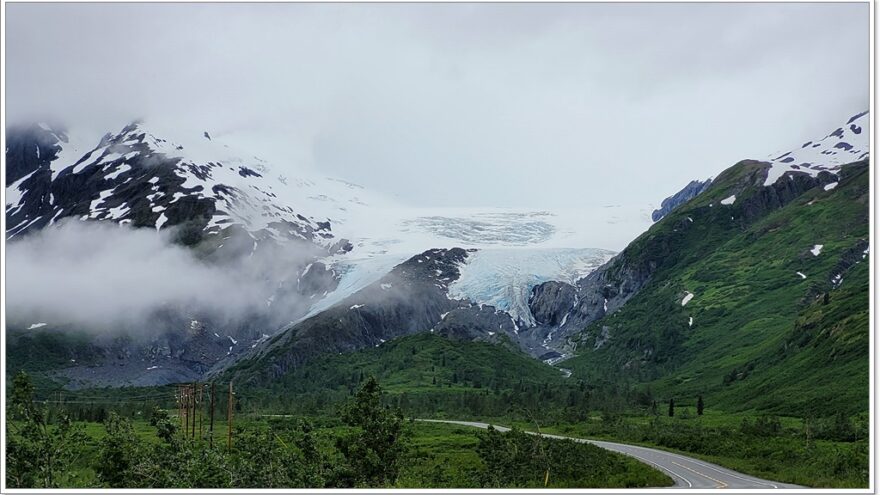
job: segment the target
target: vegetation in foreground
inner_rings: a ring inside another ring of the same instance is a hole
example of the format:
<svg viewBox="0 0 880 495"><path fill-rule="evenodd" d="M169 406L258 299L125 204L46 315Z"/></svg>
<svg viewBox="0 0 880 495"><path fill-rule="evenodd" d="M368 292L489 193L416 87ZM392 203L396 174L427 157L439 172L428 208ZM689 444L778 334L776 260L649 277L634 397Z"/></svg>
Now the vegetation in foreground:
<svg viewBox="0 0 880 495"><path fill-rule="evenodd" d="M704 415L698 415L699 395L675 397L673 418L668 416L668 400L634 384L587 384L576 375L565 379L560 371L511 350L484 343L455 341L429 333L396 339L377 347L309 363L272 389L256 389L236 381L235 418L277 414L310 417L323 452L336 452L333 435L342 431L338 408L355 396L359 382L367 375L374 375L385 391L381 403L410 417L489 421L530 430L538 426L544 431L650 445L694 455L749 474L778 481L818 487L865 487L868 483L868 415L849 415L830 407L817 406L801 416L785 416L757 410L731 412L712 395L704 396ZM482 486L483 481L465 473L469 466L481 464L476 451L477 433L467 429L447 436L443 426L414 425L412 443L433 455L429 458L408 454L414 460L402 469L396 486ZM155 429L145 422L153 408L174 408L174 386L146 388L97 389L62 393L63 409L73 420L90 422L87 431L93 439L104 431L94 423L106 421L111 412L134 419L135 428L145 440L156 437ZM235 421L242 433L281 420L274 419L259 421ZM51 400L59 392L40 386L37 397ZM226 411L225 393L218 397L217 411ZM550 486L568 486L551 472ZM225 429L216 440L225 445ZM57 413L51 422L58 424Z"/></svg>
<svg viewBox="0 0 880 495"><path fill-rule="evenodd" d="M447 425L416 423L405 420L400 409L384 405L379 384L370 376L353 398L342 406L339 415L318 427L302 418L276 417L247 420L236 425L232 448L227 448L219 424L213 436L190 438L180 430L179 422L162 409L154 409L148 424L108 412L101 428L92 423L71 421L65 410L51 410L33 400L34 389L26 374L16 375L10 395L7 454L7 486L23 488L90 487L162 488L401 487L637 487L672 485L672 480L660 472L624 456L589 445L537 438L519 430L503 433L493 430L484 432Z"/></svg>

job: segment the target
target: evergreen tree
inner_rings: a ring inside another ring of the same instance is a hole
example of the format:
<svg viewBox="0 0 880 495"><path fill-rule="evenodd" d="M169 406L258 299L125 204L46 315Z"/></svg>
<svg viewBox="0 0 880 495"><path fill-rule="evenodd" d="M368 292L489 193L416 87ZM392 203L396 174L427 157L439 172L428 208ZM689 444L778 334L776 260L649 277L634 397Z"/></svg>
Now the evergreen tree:
<svg viewBox="0 0 880 495"><path fill-rule="evenodd" d="M701 416L702 415L703 415L704 408L704 404L702 395L699 395L698 397L696 409L697 409L697 415Z"/></svg>
<svg viewBox="0 0 880 495"><path fill-rule="evenodd" d="M370 376L351 402L342 409L342 420L347 425L353 427L353 431L337 439L336 444L346 461L342 485L376 487L393 485L397 480L408 446L403 415L400 409L392 410L382 404L380 387L374 377Z"/></svg>
<svg viewBox="0 0 880 495"><path fill-rule="evenodd" d="M670 399L669 403L668 414L669 417L673 417L674 415L674 399Z"/></svg>

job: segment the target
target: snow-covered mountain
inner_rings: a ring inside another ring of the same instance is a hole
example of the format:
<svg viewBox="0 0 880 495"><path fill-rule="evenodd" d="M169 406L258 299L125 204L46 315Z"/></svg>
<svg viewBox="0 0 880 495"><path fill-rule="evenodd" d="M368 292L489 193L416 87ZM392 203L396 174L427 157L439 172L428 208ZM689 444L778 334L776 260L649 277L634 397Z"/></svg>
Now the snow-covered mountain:
<svg viewBox="0 0 880 495"><path fill-rule="evenodd" d="M164 315L161 319L152 317L150 341L121 346L116 340L100 344L108 355L125 356L125 371L114 363L107 368L71 366L63 376L87 384L145 384L191 378L237 358L276 334L338 306L358 306L348 300L379 283L379 296L391 294L380 281L409 263L414 266L429 261L431 250L465 248L471 253L466 262L462 256L454 277L443 280L425 272L425 283L438 285L453 307L478 308L474 314L458 312L450 320L501 319L514 337L519 329L536 325L528 307L531 290L537 284L556 279L575 280L606 260L613 251L583 247L600 230L607 245L620 245L648 224L648 204L638 210L613 205L597 206L589 211L543 211L504 209L460 209L408 208L356 184L288 166L278 167L259 157L259 152L208 132L170 129L148 122L135 122L116 132L93 136L44 123L7 129L6 241L14 243L70 223L110 225L167 235L175 244L188 247L201 261L220 270L251 273L250 278L264 280L263 287L248 286L266 306L230 319L170 302L155 311ZM41 315L13 315L12 326L23 331L75 331L78 326Z"/></svg>
<svg viewBox="0 0 880 495"><path fill-rule="evenodd" d="M768 172L763 185L768 186L777 182L780 178L793 174L802 174L816 177L821 171L836 174L843 165L859 161L869 156L870 146L870 115L867 110L852 116L842 125L821 139L808 141L797 148L774 153L768 156ZM661 203L661 207L652 212L652 220L656 222L673 210L708 189L712 182L712 178L703 181L697 180L692 181L677 193L664 199Z"/></svg>
<svg viewBox="0 0 880 495"><path fill-rule="evenodd" d="M208 132L170 137L143 123L133 123L117 133L107 134L93 142L80 138L75 140L66 133L44 124L9 131L8 161L21 164L6 189L7 238L12 238L71 217L87 220L109 221L139 227L186 229L185 244L195 244L234 226L247 234L254 250L261 241L299 240L312 244L330 254L350 249L350 245L332 233L333 222L344 221L348 209L369 207L361 187L325 177L288 177L274 170L262 159L213 140ZM223 250L224 243L216 243L212 249Z"/></svg>
<svg viewBox="0 0 880 495"><path fill-rule="evenodd" d="M807 174L814 177L823 171L834 173L843 165L861 160L869 156L870 146L870 115L867 110L851 117L842 125L821 139L814 141L807 141L798 148L788 151L776 153L768 157L771 165L764 185L773 184L786 174L794 173Z"/></svg>

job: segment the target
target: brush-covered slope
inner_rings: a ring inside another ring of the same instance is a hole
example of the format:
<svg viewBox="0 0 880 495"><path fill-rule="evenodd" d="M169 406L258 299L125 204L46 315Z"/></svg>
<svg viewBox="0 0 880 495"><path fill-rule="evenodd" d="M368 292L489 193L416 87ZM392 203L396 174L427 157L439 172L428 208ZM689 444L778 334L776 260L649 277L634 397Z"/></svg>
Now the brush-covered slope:
<svg viewBox="0 0 880 495"><path fill-rule="evenodd" d="M866 160L835 169L837 176L823 170L815 174L791 173L765 187L769 166L766 162L744 161L723 172L705 192L668 214L595 275L616 291L635 280L639 285L622 308L592 323L575 339L578 355L563 365L574 370L575 377L589 381L601 378L616 381L632 378L645 383L657 399L692 398L702 393L710 406L728 409L754 409L783 414L811 414L854 413L867 410L868 386L868 302L869 166Z"/></svg>
<svg viewBox="0 0 880 495"><path fill-rule="evenodd" d="M233 378L245 392L241 406L259 409L311 412L333 407L353 393L366 376L373 375L389 394L390 400L411 414L449 415L453 417L523 415L525 411L539 412L551 407L558 411L566 407L587 411L589 401L594 399L589 388L582 383L565 377L561 370L548 366L518 350L516 345L508 341L499 343L480 342L430 333L421 333L387 341L376 346L342 354L323 354L269 382L249 382L246 377L259 372L260 362L242 360L217 379L222 381Z"/></svg>

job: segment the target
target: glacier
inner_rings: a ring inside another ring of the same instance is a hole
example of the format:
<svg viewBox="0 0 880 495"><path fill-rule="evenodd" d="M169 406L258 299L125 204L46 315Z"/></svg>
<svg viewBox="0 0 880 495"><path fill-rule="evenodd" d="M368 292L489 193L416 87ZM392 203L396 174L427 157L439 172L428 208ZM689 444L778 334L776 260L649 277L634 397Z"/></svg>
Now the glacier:
<svg viewBox="0 0 880 495"><path fill-rule="evenodd" d="M609 260L615 253L609 250L593 248L514 248L482 249L470 255L460 270L461 276L449 286L449 297L468 300L478 304L489 305L509 313L517 325L530 327L536 324L528 305L532 288L541 283L553 280L574 283Z"/></svg>

